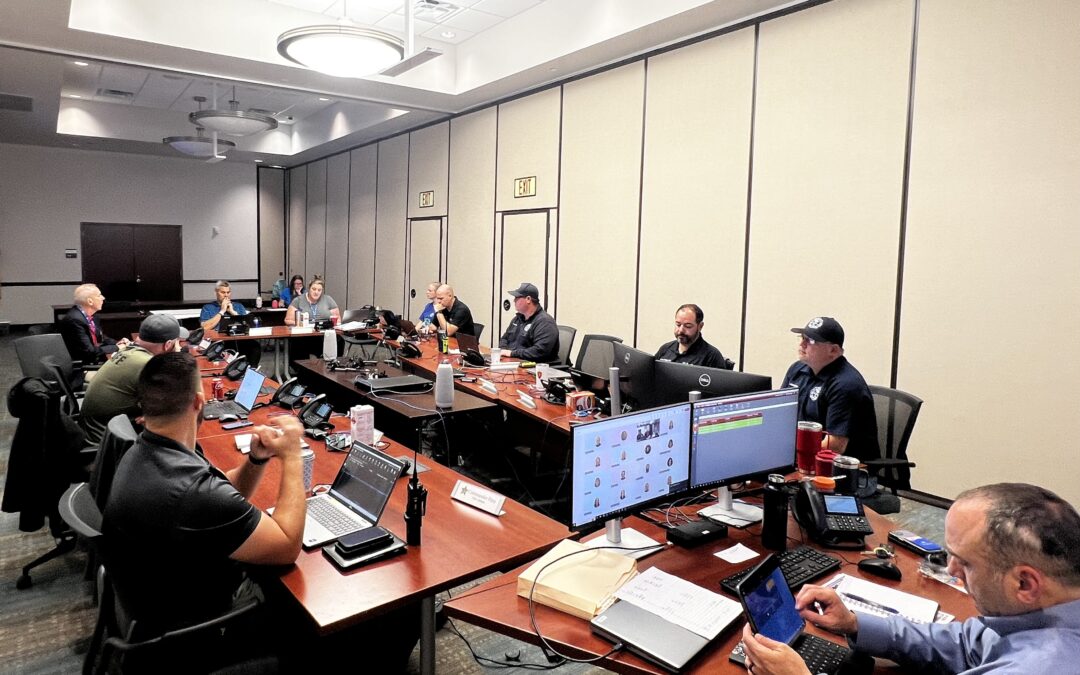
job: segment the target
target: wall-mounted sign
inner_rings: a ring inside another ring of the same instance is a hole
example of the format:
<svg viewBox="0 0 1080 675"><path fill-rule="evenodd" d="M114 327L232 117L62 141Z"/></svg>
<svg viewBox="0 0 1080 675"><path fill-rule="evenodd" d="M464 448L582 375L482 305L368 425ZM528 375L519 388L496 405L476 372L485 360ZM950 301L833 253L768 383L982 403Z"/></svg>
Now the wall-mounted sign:
<svg viewBox="0 0 1080 675"><path fill-rule="evenodd" d="M526 177L514 179L514 198L531 197L536 196L536 176Z"/></svg>
<svg viewBox="0 0 1080 675"><path fill-rule="evenodd" d="M434 206L435 196L435 191L424 191L419 193L419 208L428 208Z"/></svg>

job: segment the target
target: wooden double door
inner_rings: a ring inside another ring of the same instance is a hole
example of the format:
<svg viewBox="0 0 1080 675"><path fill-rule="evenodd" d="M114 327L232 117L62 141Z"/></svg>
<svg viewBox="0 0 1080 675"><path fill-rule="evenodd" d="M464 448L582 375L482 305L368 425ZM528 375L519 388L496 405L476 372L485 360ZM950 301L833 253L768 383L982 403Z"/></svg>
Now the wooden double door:
<svg viewBox="0 0 1080 675"><path fill-rule="evenodd" d="M96 284L109 301L154 301L183 299L182 227L178 225L161 225L94 223L83 222L81 226L82 275L83 282Z"/></svg>

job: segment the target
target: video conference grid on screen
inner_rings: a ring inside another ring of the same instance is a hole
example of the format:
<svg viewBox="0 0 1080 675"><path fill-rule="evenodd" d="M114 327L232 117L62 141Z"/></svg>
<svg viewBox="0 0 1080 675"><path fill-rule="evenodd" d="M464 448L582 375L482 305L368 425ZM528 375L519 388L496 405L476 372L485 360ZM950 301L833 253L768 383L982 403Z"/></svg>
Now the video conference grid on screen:
<svg viewBox="0 0 1080 675"><path fill-rule="evenodd" d="M690 483L693 488L718 484L730 479L758 474L769 470L792 465L795 459L795 444L798 410L798 389L792 388L696 403L693 410Z"/></svg>
<svg viewBox="0 0 1080 675"><path fill-rule="evenodd" d="M668 494L679 493L687 488L689 475L689 435L690 403L605 419L600 422L575 427L573 441L571 527L580 526Z"/></svg>

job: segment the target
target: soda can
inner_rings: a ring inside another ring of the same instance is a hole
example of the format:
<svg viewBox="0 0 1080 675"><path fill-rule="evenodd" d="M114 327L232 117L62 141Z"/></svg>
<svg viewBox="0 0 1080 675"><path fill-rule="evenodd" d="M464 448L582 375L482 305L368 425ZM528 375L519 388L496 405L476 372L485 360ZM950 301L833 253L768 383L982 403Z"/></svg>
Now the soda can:
<svg viewBox="0 0 1080 675"><path fill-rule="evenodd" d="M223 380L219 377L212 379L212 393L214 400L224 400L224 387Z"/></svg>
<svg viewBox="0 0 1080 675"><path fill-rule="evenodd" d="M315 456L314 451L310 447L301 449L301 455L303 462L303 480L305 493L310 493L313 485L313 475Z"/></svg>

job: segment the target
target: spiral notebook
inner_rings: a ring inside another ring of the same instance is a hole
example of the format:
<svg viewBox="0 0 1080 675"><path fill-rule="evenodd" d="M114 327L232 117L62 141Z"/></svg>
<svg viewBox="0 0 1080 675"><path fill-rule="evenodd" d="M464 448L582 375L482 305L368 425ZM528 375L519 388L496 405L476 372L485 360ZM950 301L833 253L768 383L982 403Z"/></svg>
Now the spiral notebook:
<svg viewBox="0 0 1080 675"><path fill-rule="evenodd" d="M849 609L884 617L898 615L917 623L933 623L938 617L938 602L926 598L901 591L856 577L840 573L821 585L835 590Z"/></svg>

